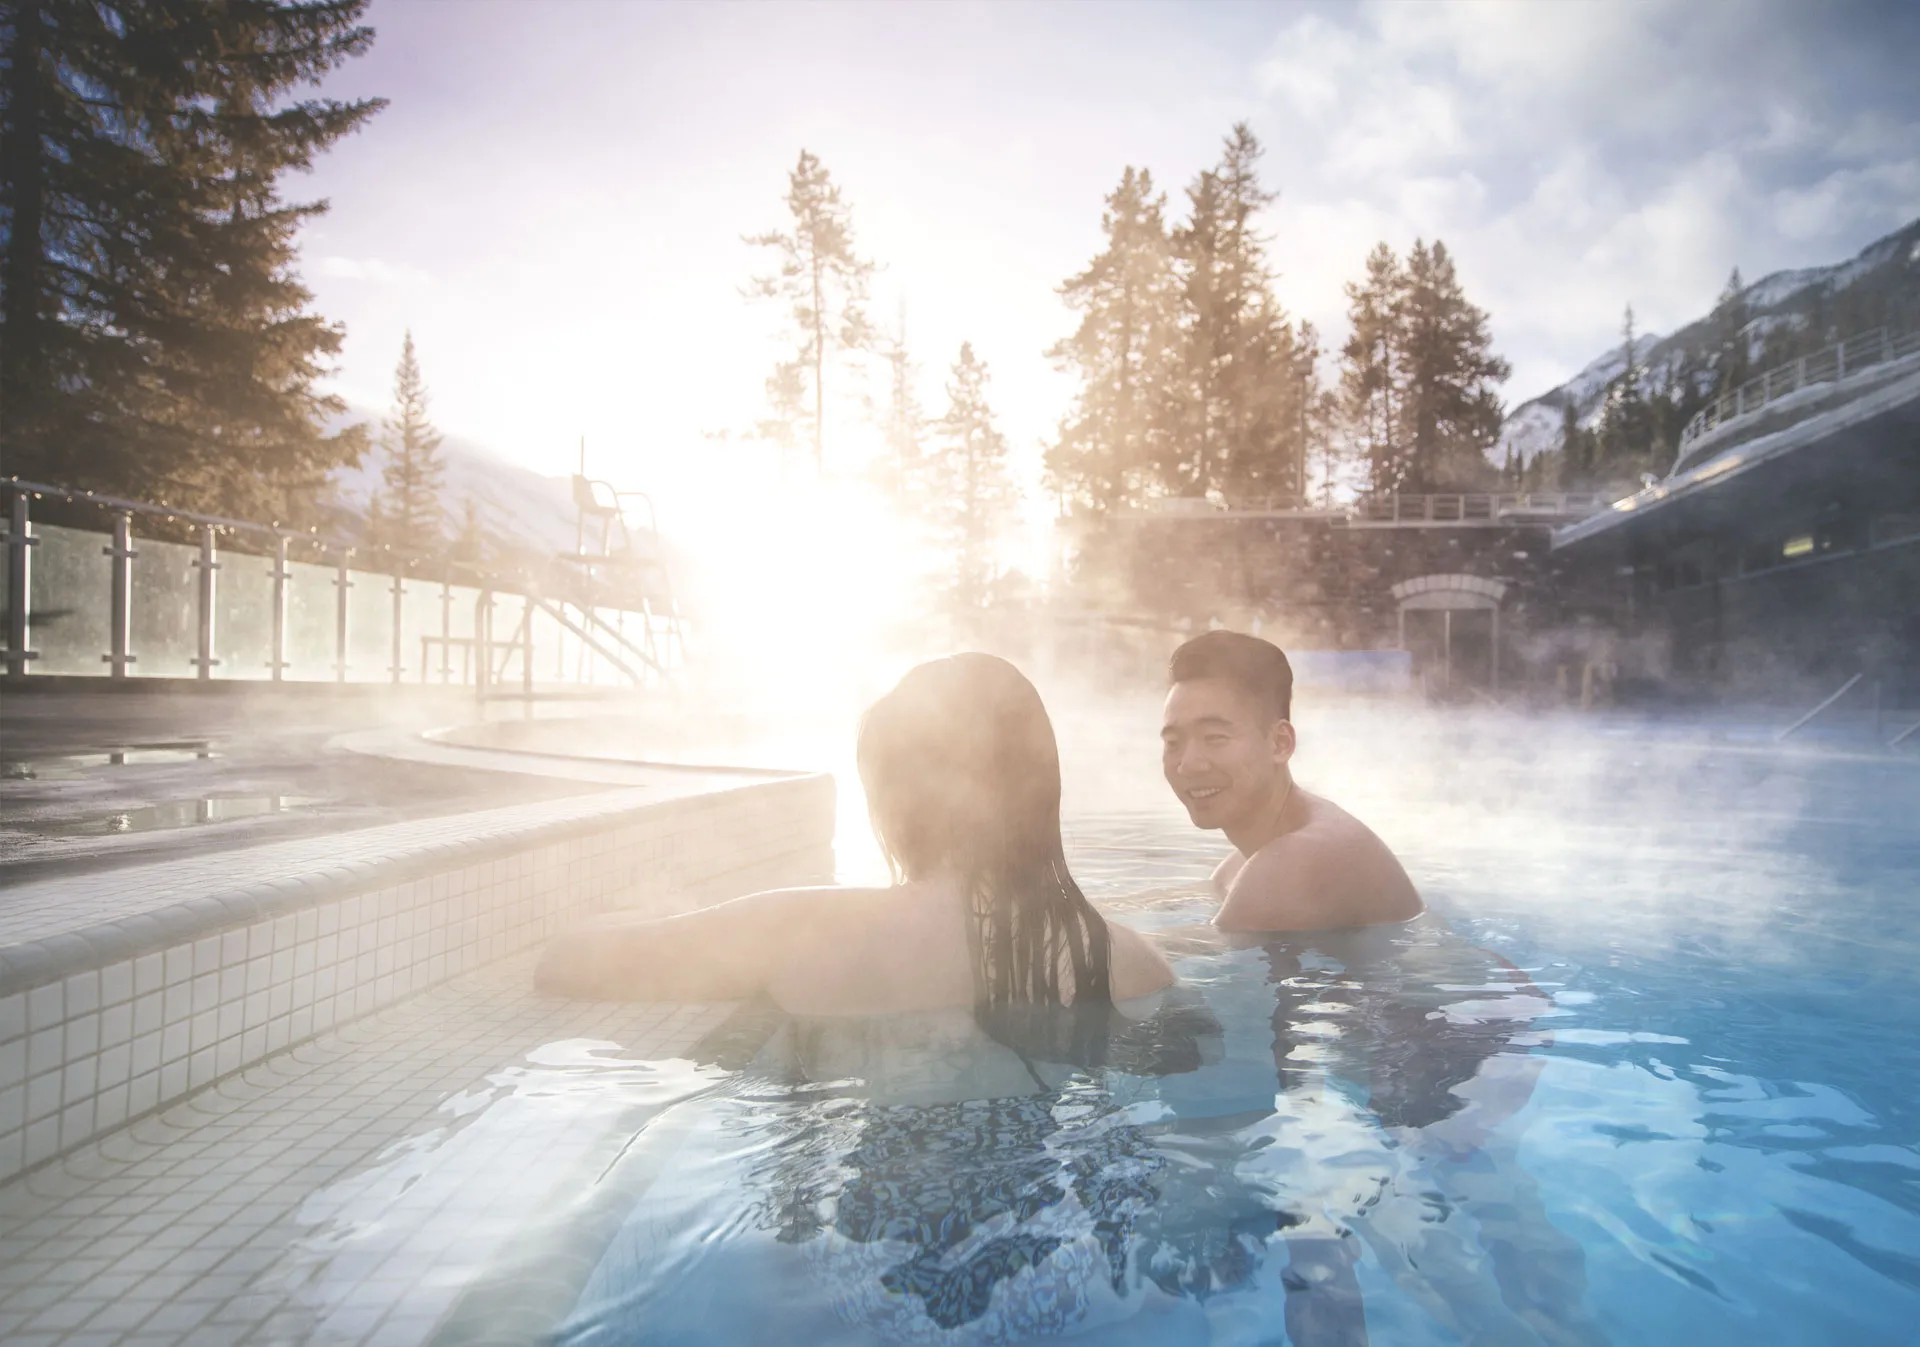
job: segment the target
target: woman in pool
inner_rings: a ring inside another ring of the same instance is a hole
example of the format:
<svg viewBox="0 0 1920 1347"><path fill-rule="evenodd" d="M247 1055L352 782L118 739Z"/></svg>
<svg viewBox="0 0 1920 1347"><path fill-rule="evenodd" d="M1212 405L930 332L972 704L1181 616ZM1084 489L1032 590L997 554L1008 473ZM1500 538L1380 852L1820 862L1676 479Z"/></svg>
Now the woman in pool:
<svg viewBox="0 0 1920 1347"><path fill-rule="evenodd" d="M736 999L765 994L791 1013L872 1015L971 1006L984 1013L1027 1006L1100 1004L1155 992L1174 981L1168 963L1136 932L1105 920L1086 899L1066 868L1060 833L1061 772L1052 726L1035 688L1010 663L986 654L961 654L917 666L863 716L856 755L874 826L897 880L890 888L805 888L764 892L685 915L656 919L610 914L553 940L535 975L542 991L601 998L668 1000Z"/></svg>

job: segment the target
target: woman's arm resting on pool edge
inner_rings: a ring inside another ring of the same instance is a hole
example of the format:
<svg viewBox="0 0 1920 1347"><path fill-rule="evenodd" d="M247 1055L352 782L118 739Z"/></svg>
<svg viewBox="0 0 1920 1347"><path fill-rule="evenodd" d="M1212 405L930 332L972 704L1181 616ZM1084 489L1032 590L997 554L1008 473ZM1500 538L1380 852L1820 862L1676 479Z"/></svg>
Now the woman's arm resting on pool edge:
<svg viewBox="0 0 1920 1347"><path fill-rule="evenodd" d="M790 950L791 916L802 891L778 891L749 896L681 915L655 919L617 913L598 916L551 939L535 971L535 986L542 992L588 999L681 1001L742 999L764 990L776 959Z"/></svg>

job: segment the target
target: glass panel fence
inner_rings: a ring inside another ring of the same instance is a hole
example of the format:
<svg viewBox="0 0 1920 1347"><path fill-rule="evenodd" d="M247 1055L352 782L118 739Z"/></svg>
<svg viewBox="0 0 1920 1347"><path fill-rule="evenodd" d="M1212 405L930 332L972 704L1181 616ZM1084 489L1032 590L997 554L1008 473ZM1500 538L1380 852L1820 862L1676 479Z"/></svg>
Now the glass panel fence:
<svg viewBox="0 0 1920 1347"><path fill-rule="evenodd" d="M110 540L102 534L34 523L29 528L36 541L28 564L30 623L28 649L38 652L29 669L34 674L99 675L105 671L104 657L109 649L109 561L102 549Z"/></svg>
<svg viewBox="0 0 1920 1347"><path fill-rule="evenodd" d="M480 597L479 589L454 585L451 590L450 621L450 632L453 642L450 648L450 660L453 682L470 686L474 683L478 652L474 645L476 608Z"/></svg>
<svg viewBox="0 0 1920 1347"><path fill-rule="evenodd" d="M533 679L536 686L558 681L560 677L558 639L560 629L548 612L535 606L531 612Z"/></svg>
<svg viewBox="0 0 1920 1347"><path fill-rule="evenodd" d="M216 575L214 640L216 660L214 677L247 680L271 678L273 558L232 551L220 553Z"/></svg>
<svg viewBox="0 0 1920 1347"><path fill-rule="evenodd" d="M622 664L644 680L646 676L646 663L642 653L646 648L644 639L634 630L624 609L598 609L596 614L603 630L608 634L603 639L610 650L617 654ZM617 669L607 668L596 683L623 683L628 680Z"/></svg>
<svg viewBox="0 0 1920 1347"><path fill-rule="evenodd" d="M355 570L350 572L347 680L358 683L391 681L393 612L390 575Z"/></svg>
<svg viewBox="0 0 1920 1347"><path fill-rule="evenodd" d="M473 686L480 676L480 616L485 608L492 657L488 683L505 691L524 686L529 669L536 686L652 684L658 680L649 659L671 669L680 661L670 620L633 609L583 608L549 599L547 607L531 606L523 594L405 578L398 596L398 651L394 577L374 570L346 571L346 681L373 683L403 682ZM34 522L30 562L29 646L36 654L29 673L106 676L112 636L110 533ZM129 600L129 673L144 677L197 678L201 632L199 542L141 537L135 528ZM273 678L275 557L250 535L217 550L211 630L214 678L260 680ZM287 561L282 677L288 681L327 682L339 679L340 570L311 540L295 538L292 546L306 558ZM0 550L0 586L11 560Z"/></svg>
<svg viewBox="0 0 1920 1347"><path fill-rule="evenodd" d="M405 593L402 610L402 654L405 682L441 682L445 653L442 641L444 584L436 580L410 578L405 581Z"/></svg>
<svg viewBox="0 0 1920 1347"><path fill-rule="evenodd" d="M507 645L519 641L521 625L527 606L523 596L495 591L492 604L492 638L493 646L491 683L518 686L524 677L524 649L506 650Z"/></svg>
<svg viewBox="0 0 1920 1347"><path fill-rule="evenodd" d="M580 682L589 674L596 659L590 645L563 623L559 623L555 633L556 655L554 676L558 682ZM557 605L558 611L565 616L566 621L577 627L585 625L580 610L567 605Z"/></svg>
<svg viewBox="0 0 1920 1347"><path fill-rule="evenodd" d="M295 561L289 563L287 626L287 658L290 666L283 675L287 679L306 681L333 681L336 677L337 567L327 564Z"/></svg>
<svg viewBox="0 0 1920 1347"><path fill-rule="evenodd" d="M591 634L591 641L571 632L566 635L567 650L566 677L569 682L596 682L613 667L602 650L619 656L618 649L609 634L595 627L589 610L570 606L566 611L571 621Z"/></svg>
<svg viewBox="0 0 1920 1347"><path fill-rule="evenodd" d="M684 657L684 650L671 617L658 613L640 615L639 620L649 625L653 634L656 657L665 669L671 670L680 666Z"/></svg>
<svg viewBox="0 0 1920 1347"><path fill-rule="evenodd" d="M618 610L602 608L591 609L596 642L622 664L637 671L640 661L619 642ZM623 681L617 670L607 658L596 653L588 662L584 681L597 685Z"/></svg>
<svg viewBox="0 0 1920 1347"><path fill-rule="evenodd" d="M137 676L187 678L197 677L199 547L137 536L134 542L130 614L131 648L136 659L130 671Z"/></svg>

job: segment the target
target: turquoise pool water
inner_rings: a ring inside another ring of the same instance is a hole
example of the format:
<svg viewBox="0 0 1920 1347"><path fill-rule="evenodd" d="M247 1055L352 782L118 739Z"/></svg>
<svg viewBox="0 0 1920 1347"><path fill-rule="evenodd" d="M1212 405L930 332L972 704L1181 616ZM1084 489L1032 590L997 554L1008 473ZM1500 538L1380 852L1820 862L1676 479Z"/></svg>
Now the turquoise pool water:
<svg viewBox="0 0 1920 1347"><path fill-rule="evenodd" d="M566 1287L558 1343L879 1343L1616 1344L1911 1344L1920 1315L1920 777L1912 765L1636 746L1581 761L1546 754L1423 774L1417 787L1375 793L1363 810L1405 854L1434 911L1408 928L1259 942L1216 937L1199 879L1220 846L1160 812L1103 813L1074 821L1072 859L1090 894L1118 918L1158 932L1183 985L1104 1024L1011 1024L990 1038L963 1015L820 1023L747 1010L703 1048L707 1086L650 1121L606 1177L601 1224Z"/></svg>

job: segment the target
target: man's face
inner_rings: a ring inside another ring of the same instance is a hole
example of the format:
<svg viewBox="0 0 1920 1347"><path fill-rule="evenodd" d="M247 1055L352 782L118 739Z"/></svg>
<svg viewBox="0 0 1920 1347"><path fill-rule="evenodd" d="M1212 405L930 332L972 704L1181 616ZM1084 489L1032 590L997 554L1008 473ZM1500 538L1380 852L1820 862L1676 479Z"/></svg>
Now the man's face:
<svg viewBox="0 0 1920 1347"><path fill-rule="evenodd" d="M1163 768L1166 779L1188 811L1194 824L1203 829L1231 828L1239 821L1257 816L1285 787L1285 770L1294 748L1293 728L1229 682L1218 679L1197 679L1173 684L1166 701L1163 722Z"/></svg>

